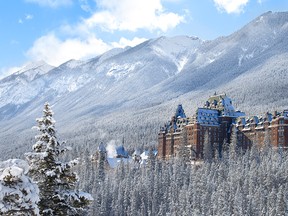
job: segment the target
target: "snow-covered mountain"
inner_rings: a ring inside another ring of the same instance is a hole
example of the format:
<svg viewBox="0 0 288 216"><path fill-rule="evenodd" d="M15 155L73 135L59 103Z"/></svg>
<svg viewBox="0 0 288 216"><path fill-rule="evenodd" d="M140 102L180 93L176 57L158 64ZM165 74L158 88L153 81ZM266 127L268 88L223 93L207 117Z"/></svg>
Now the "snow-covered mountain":
<svg viewBox="0 0 288 216"><path fill-rule="evenodd" d="M201 40L193 37L179 36L180 37L168 38L162 37L157 39L151 40L132 48L120 49L114 49L102 55L87 61L81 61L71 60L55 68L50 67L44 62L30 66L2 80L0 84L0 119L9 119L13 117L24 110L31 110L37 103L37 106L47 100L52 104L69 104L69 106L64 105L65 109L72 110L81 109L85 113L85 109L90 110L97 106L113 106L124 102L170 77L174 76L181 71L190 57L196 52L198 47L202 44Z"/></svg>
<svg viewBox="0 0 288 216"><path fill-rule="evenodd" d="M149 40L137 46L123 49L114 49L92 59L84 61L71 60L55 68L42 62L30 66L10 76L0 80L0 117L1 135L8 139L14 131L21 131L32 126L39 115L45 101L49 101L52 106L58 120L64 130L75 130L77 126L87 122L111 124L111 128L121 127L125 118L125 123L131 126L138 124L144 124L150 121L161 122L174 112L174 106L178 103L183 103L188 109L192 110L214 92L225 92L235 99L237 107L249 113L261 112L288 107L288 75L288 12L281 12L277 13L267 12L254 20L233 34L210 41L204 41L196 37L180 36L170 38L164 37Z"/></svg>
<svg viewBox="0 0 288 216"><path fill-rule="evenodd" d="M215 92L225 92L235 99L240 106L241 104L243 109L248 106L253 106L253 110L246 109L246 111L251 113L270 109L287 107L287 94L285 90L287 89L287 65L288 43L286 39L288 34L288 12L278 13L268 12L257 18L232 35L205 42L199 47L195 55L188 60L181 73L159 84L156 88L152 88L147 92L137 99L138 103L145 98L149 98L149 103L157 102L162 103L168 100L173 100L178 97L186 97L193 101L202 101Z"/></svg>

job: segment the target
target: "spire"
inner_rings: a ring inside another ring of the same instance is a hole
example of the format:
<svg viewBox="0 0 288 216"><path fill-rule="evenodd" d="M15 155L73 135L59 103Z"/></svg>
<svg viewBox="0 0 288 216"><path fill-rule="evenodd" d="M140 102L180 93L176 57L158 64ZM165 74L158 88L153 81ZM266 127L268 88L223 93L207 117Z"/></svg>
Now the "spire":
<svg viewBox="0 0 288 216"><path fill-rule="evenodd" d="M98 148L99 152L106 152L106 148L103 142L101 142Z"/></svg>
<svg viewBox="0 0 288 216"><path fill-rule="evenodd" d="M178 117L182 118L186 118L186 116L183 108L181 104L179 104L176 110L175 114L176 120Z"/></svg>

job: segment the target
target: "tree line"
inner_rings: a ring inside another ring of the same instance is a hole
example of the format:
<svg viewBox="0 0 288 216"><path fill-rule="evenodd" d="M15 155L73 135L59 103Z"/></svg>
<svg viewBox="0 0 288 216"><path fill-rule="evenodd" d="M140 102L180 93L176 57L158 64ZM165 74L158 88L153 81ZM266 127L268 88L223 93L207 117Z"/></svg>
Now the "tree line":
<svg viewBox="0 0 288 216"><path fill-rule="evenodd" d="M93 199L90 194L76 190L76 186L78 178L75 172L71 168L77 164L77 160L73 160L68 162L64 162L60 159L64 153L70 149L58 141L56 136L55 123L50 105L47 103L44 105L43 116L37 119L37 125L35 128L40 132L36 137L36 143L32 146L33 151L25 154L26 161L20 159L8 160L0 163L0 215L43 215L48 216L57 215L61 216L74 215L83 215L87 214L87 207Z"/></svg>
<svg viewBox="0 0 288 216"><path fill-rule="evenodd" d="M264 146L260 149L256 143L252 144L251 149L244 152L239 147L239 142L234 133L230 144L219 158L212 150L208 140L204 147L204 161L188 162L184 155L170 160L159 160L150 154L148 162L142 166L138 162L122 163L114 169L93 163L90 157L91 153L90 149L83 150L78 160L69 160L78 156L77 151L64 155L70 149L57 140L53 113L49 104L45 104L42 118L37 119L39 135L36 136L36 142L33 146L33 151L25 154L26 160L10 160L0 163L0 215L154 215L288 215L288 153L282 149L273 149L268 138L265 139ZM79 182L74 170L82 177ZM65 159L70 162L61 162Z"/></svg>

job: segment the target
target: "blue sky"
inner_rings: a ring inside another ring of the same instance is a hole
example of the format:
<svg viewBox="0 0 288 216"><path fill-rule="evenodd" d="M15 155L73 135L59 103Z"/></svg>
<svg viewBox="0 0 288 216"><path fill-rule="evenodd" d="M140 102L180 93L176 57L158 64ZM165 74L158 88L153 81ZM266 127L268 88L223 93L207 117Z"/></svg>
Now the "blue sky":
<svg viewBox="0 0 288 216"><path fill-rule="evenodd" d="M88 59L115 47L135 46L147 39L163 36L185 35L197 36L204 40L208 40L231 34L261 14L268 11L288 11L288 0L20 0L6 1L2 0L0 4L0 45L1 49L0 56L0 77L11 74L30 62L42 60L52 65L56 66L70 59Z"/></svg>

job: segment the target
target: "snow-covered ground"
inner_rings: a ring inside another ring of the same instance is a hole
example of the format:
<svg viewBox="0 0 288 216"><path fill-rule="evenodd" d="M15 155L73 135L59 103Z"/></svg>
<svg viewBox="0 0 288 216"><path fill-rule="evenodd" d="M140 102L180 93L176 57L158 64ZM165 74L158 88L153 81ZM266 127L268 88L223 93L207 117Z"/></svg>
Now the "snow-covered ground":
<svg viewBox="0 0 288 216"><path fill-rule="evenodd" d="M132 128L140 124L164 122L179 103L183 104L189 115L193 114L195 108L215 92L224 92L235 101L234 107L249 114L255 114L273 109L284 109L288 102L287 79L288 67L287 56L288 50L287 31L288 13L266 13L251 22L238 31L226 37L221 37L211 41L204 41L198 38L185 36L163 37L146 41L135 47L127 47L123 49L114 49L94 58L83 61L71 60L54 69L43 62L39 62L26 67L17 73L0 80L0 118L1 136L11 140L10 134L31 128L43 104L47 101L52 105L58 120L61 124L63 130L72 132L89 124L110 124L110 127L119 130L119 124L125 124ZM0 144L3 153L8 147L3 139Z"/></svg>

